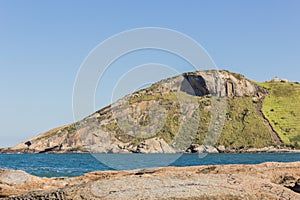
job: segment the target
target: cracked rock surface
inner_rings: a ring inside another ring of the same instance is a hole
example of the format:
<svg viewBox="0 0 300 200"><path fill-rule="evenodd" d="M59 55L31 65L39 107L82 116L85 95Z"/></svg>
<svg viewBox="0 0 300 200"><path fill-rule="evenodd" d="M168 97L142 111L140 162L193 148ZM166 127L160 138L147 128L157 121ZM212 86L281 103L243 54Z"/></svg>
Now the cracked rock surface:
<svg viewBox="0 0 300 200"><path fill-rule="evenodd" d="M33 176L21 171L0 170L0 196L4 199L16 199L20 200L31 199L130 199L296 199L300 199L300 195L298 192L300 173L300 162L288 163L274 163L276 162L253 165L233 165L182 167L176 167L156 168L139 170L92 172L79 177L69 178L41 178Z"/></svg>

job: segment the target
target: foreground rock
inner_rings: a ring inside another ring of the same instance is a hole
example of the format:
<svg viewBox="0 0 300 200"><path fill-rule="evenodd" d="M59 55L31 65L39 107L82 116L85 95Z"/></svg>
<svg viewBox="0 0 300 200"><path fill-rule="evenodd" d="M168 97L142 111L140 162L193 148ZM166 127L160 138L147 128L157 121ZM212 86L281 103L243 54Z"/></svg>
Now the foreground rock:
<svg viewBox="0 0 300 200"><path fill-rule="evenodd" d="M300 162L293 163L267 163L256 165L236 165L214 166L180 167L157 168L140 170L124 171L117 172L115 171L95 172L89 173L83 176L72 178L39 178L20 171L16 171L0 170L0 195L5 199L93 199L296 199L300 199L299 189L300 175Z"/></svg>

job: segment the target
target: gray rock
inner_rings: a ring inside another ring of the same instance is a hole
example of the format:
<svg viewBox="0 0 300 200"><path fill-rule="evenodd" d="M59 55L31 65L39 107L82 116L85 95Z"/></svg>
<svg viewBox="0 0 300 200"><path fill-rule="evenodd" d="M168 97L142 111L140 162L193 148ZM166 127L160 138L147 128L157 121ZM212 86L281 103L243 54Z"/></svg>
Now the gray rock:
<svg viewBox="0 0 300 200"><path fill-rule="evenodd" d="M217 148L210 145L204 145L192 144L186 151L186 152L193 153L219 153L218 149Z"/></svg>
<svg viewBox="0 0 300 200"><path fill-rule="evenodd" d="M0 176L0 183L9 184L24 184L30 177L31 176L27 173L22 171L4 171Z"/></svg>
<svg viewBox="0 0 300 200"><path fill-rule="evenodd" d="M136 153L176 153L175 150L162 139L156 138L152 138L147 140L146 140L142 142L139 144L138 145L136 149Z"/></svg>
<svg viewBox="0 0 300 200"><path fill-rule="evenodd" d="M225 152L226 150L225 146L223 145L221 145L215 148L219 151L217 152Z"/></svg>

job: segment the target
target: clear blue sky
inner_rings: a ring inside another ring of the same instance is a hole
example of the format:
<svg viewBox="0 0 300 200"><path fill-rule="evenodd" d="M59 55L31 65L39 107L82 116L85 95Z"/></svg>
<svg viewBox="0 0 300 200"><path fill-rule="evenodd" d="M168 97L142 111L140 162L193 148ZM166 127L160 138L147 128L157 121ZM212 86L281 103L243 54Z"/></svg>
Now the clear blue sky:
<svg viewBox="0 0 300 200"><path fill-rule="evenodd" d="M115 1L117 0L103 1L40 0L0 0L0 89L1 93L0 104L0 147L10 146L47 130L73 121L72 108L72 91L77 72L84 59L96 45L110 36L129 29L149 26L169 28L182 32L192 37L207 50L216 63L219 69L226 69L241 73L254 80L263 81L277 76L299 82L300 67L300 1L294 0L250 0L246 1L220 0L195 1L153 0L149 1L139 0ZM100 107L110 102L99 94L96 105Z"/></svg>

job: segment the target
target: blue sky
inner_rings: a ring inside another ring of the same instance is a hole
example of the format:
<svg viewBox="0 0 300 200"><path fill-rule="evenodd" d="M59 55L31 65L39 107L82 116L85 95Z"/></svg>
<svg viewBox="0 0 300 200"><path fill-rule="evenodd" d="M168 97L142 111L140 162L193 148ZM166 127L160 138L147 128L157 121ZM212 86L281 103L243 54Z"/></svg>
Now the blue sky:
<svg viewBox="0 0 300 200"><path fill-rule="evenodd" d="M77 72L81 64L91 50L102 41L111 36L125 30L142 27L162 27L176 30L186 34L193 38L207 50L219 68L241 73L254 80L263 81L277 76L295 81L300 81L300 37L300 1L294 0L252 0L247 1L219 0L195 1L153 0L149 1L133 0L89 1L27 0L0 0L0 89L1 93L0 104L1 113L0 118L0 147L10 146L50 129L73 121L72 106L72 91ZM105 93L98 93L96 107L99 108L109 103L109 99L105 97ZM149 57L153 56L155 61L160 61L156 53L150 52L146 61L153 61ZM145 61L136 54L135 60ZM166 60L168 56L161 58Z"/></svg>

